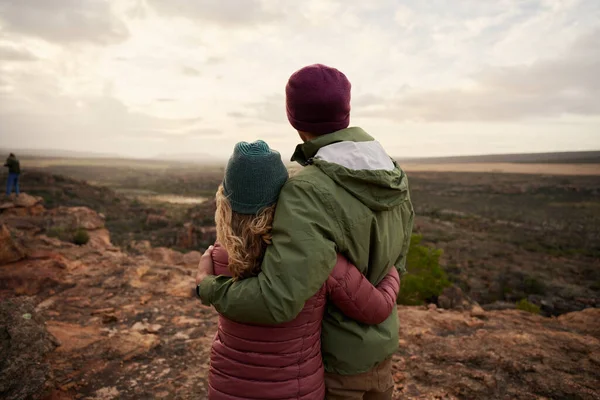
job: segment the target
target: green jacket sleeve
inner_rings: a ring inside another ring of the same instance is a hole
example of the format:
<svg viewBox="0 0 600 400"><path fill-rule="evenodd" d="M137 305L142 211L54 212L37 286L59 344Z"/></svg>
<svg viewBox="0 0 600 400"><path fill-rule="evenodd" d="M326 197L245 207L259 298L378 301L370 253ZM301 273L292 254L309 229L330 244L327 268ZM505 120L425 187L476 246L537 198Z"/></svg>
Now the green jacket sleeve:
<svg viewBox="0 0 600 400"><path fill-rule="evenodd" d="M233 320L246 323L277 324L293 320L303 308L305 302L322 287L336 263L337 256L335 238L341 236L337 234L337 223L331 217L329 194L321 192L310 183L305 181L290 179L284 186L279 197L272 230L272 245L268 246L261 267L262 271L258 276L234 282L230 279L223 277L209 277L200 284L200 296L204 304L212 304L218 312Z"/></svg>
<svg viewBox="0 0 600 400"><path fill-rule="evenodd" d="M403 221L407 221L405 222L403 231L404 235L403 245L401 254L394 264L401 277L406 271L406 261L408 253L410 247L410 243L412 235L414 219L414 210L410 198L402 207Z"/></svg>

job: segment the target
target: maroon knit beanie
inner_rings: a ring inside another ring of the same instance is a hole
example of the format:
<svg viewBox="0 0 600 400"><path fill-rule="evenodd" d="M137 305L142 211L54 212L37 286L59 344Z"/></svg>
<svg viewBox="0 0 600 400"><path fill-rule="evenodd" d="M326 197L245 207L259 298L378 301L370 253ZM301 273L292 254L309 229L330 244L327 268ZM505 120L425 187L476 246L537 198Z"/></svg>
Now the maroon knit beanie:
<svg viewBox="0 0 600 400"><path fill-rule="evenodd" d="M293 74L288 81L286 88L286 107L288 120L296 130L319 135L330 133L349 127L351 91L351 84L344 74L338 70L321 64L315 64L303 68Z"/></svg>

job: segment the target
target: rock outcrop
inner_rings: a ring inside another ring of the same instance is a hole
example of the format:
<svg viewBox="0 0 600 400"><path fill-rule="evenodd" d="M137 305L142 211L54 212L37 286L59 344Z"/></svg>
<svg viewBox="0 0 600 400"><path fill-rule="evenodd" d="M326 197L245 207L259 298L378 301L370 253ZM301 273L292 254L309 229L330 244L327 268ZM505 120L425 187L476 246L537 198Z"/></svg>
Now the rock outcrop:
<svg viewBox="0 0 600 400"><path fill-rule="evenodd" d="M25 257L25 251L15 239L12 234L8 227L4 224L0 224L0 265L12 263L20 260Z"/></svg>
<svg viewBox="0 0 600 400"><path fill-rule="evenodd" d="M43 199L40 197L31 196L26 193L22 193L18 196L12 195L0 205L0 213L5 216L35 216L43 214L45 211L43 204Z"/></svg>
<svg viewBox="0 0 600 400"><path fill-rule="evenodd" d="M47 225L56 228L70 232L74 232L81 228L89 234L89 245L97 249L103 249L112 247L109 231L105 227L105 217L86 207L59 207L47 212Z"/></svg>
<svg viewBox="0 0 600 400"><path fill-rule="evenodd" d="M99 229L103 229L105 220L101 215L92 210L87 207L59 207L48 211L48 214L52 219L53 224L65 226L80 227L89 231Z"/></svg>
<svg viewBox="0 0 600 400"><path fill-rule="evenodd" d="M77 230L85 230L89 237L88 245L97 249L103 249L112 248L109 231L105 227L105 217L86 207L60 207L50 210L44 208L42 198L31 196L26 193L22 193L18 196L10 196L7 201L0 206L0 220L9 225L20 230L28 230L33 234L43 231L64 240L71 240ZM6 233L3 228L0 228L0 237L5 237ZM0 255L0 261L2 261L2 255ZM5 246L0 249L1 253Z"/></svg>

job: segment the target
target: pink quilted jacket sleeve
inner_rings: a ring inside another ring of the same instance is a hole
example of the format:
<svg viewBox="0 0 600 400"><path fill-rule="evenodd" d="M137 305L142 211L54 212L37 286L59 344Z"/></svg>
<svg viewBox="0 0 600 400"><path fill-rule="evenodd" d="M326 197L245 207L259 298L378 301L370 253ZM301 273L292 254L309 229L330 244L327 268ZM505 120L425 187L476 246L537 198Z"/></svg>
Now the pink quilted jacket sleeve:
<svg viewBox="0 0 600 400"><path fill-rule="evenodd" d="M214 244L212 255L213 266L215 275L222 275L231 277L232 276L228 268L228 255L225 249L218 242Z"/></svg>
<svg viewBox="0 0 600 400"><path fill-rule="evenodd" d="M400 279L396 268L392 267L384 279L375 287L368 280L359 270L344 257L338 254L337 263L327 281L327 289L329 298L347 317L366 324L375 325L384 322L390 315L395 306L400 286Z"/></svg>

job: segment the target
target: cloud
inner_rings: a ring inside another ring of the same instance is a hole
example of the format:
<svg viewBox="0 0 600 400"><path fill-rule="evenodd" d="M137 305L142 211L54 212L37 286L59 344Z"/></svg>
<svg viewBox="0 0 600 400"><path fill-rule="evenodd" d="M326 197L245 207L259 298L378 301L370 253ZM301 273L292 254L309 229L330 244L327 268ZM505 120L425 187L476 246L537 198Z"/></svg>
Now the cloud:
<svg viewBox="0 0 600 400"><path fill-rule="evenodd" d="M107 95L83 100L77 100L57 95L39 93L41 98L35 100L46 104L46 108L21 109L9 108L11 97L0 96L0 119L3 131L2 138L5 145L22 147L35 142L38 147L54 147L88 149L97 148L103 151L110 151L115 142L129 141L141 147L149 148L147 142L155 143L161 141L173 145L175 137L183 140L203 134L215 134L215 131L199 130L200 118L162 118L131 110L120 101Z"/></svg>
<svg viewBox="0 0 600 400"><path fill-rule="evenodd" d="M0 61L33 61L37 60L37 57L27 50L13 46L5 45L0 44Z"/></svg>
<svg viewBox="0 0 600 400"><path fill-rule="evenodd" d="M222 63L225 59L222 57L211 56L206 60L206 64L209 65L214 65Z"/></svg>
<svg viewBox="0 0 600 400"><path fill-rule="evenodd" d="M0 105L1 103L3 98L7 95L11 93L13 89L11 84L10 83L7 78L0 75Z"/></svg>
<svg viewBox="0 0 600 400"><path fill-rule="evenodd" d="M263 100L246 104L245 107L249 112L232 111L228 113L228 116L238 119L246 118L259 120L270 123L287 123L285 107L285 97L280 94L273 94L264 98Z"/></svg>
<svg viewBox="0 0 600 400"><path fill-rule="evenodd" d="M356 97L352 99L351 104L353 109L358 109L367 108L371 106L377 106L381 105L385 100L380 96L372 94L363 94L363 95Z"/></svg>
<svg viewBox="0 0 600 400"><path fill-rule="evenodd" d="M203 20L208 23L212 23L220 25L236 26L253 25L270 21L274 19L275 15L263 7L263 3L259 0L222 0L218 1L208 0L148 0L148 3L157 11L163 15Z"/></svg>
<svg viewBox="0 0 600 400"><path fill-rule="evenodd" d="M129 35L126 25L112 12L110 3L103 0L31 0L23 1L0 1L0 23L6 31L23 35L37 37L50 42L63 43L91 42L98 44L111 44L120 42L126 39Z"/></svg>
<svg viewBox="0 0 600 400"><path fill-rule="evenodd" d="M194 68L185 66L183 67L182 67L181 71L183 75L191 77L196 77L201 75L200 71Z"/></svg>
<svg viewBox="0 0 600 400"><path fill-rule="evenodd" d="M40 147L62 147L84 150L95 146L99 151L138 155L166 152L181 153L192 147L211 148L216 154L228 154L235 141L270 137L282 151L292 150L297 139L285 116L284 85L292 72L305 65L318 62L334 66L345 72L353 84L353 124L361 125L398 154L405 152L453 153L465 142L464 152L490 152L502 144L504 149L533 151L547 144L547 150L565 148L567 139L582 148L597 147L600 114L594 93L598 93L598 31L575 41L581 34L597 28L600 2L584 0L415 1L307 0L300 2L277 0L0 0L0 142ZM204 114L201 122L191 119L200 111Z"/></svg>
<svg viewBox="0 0 600 400"><path fill-rule="evenodd" d="M193 129L186 131L186 134L190 136L200 137L213 136L219 136L223 134L223 131L219 129L211 128L195 128L197 129Z"/></svg>
<svg viewBox="0 0 600 400"><path fill-rule="evenodd" d="M505 121L544 117L559 117L564 114L583 115L600 115L600 102L597 97L600 87L600 29L581 37L559 58L539 60L528 65L517 65L502 67L486 67L472 77L470 86L429 90L407 89L406 94L393 99L377 98L372 95L361 98L356 109L358 116L379 117L399 121Z"/></svg>
<svg viewBox="0 0 600 400"><path fill-rule="evenodd" d="M229 112L226 114L230 117L237 119L243 119L248 117L248 115L244 113L236 111L232 111L234 112Z"/></svg>
<svg viewBox="0 0 600 400"><path fill-rule="evenodd" d="M112 97L106 96L103 96L83 102L78 102L76 106L83 111L74 114L74 121L85 124L89 130L93 125L101 126L103 130L111 132L119 132L124 135L144 136L148 134L157 135L168 135L174 132L182 131L197 124L201 119L197 118L175 119L177 118L162 118L145 114L141 112L132 111L120 101Z"/></svg>
<svg viewBox="0 0 600 400"><path fill-rule="evenodd" d="M202 127L198 127L198 125L195 121L183 120L172 120L162 119L160 120L154 120L153 123L158 122L158 126L164 126L155 129L147 127L138 127L139 120L136 122L135 127L124 132L120 137L129 139L138 138L145 140L150 137L154 140L160 139L164 141L168 141L181 139L200 138L209 138L223 136L223 131L219 129Z"/></svg>

